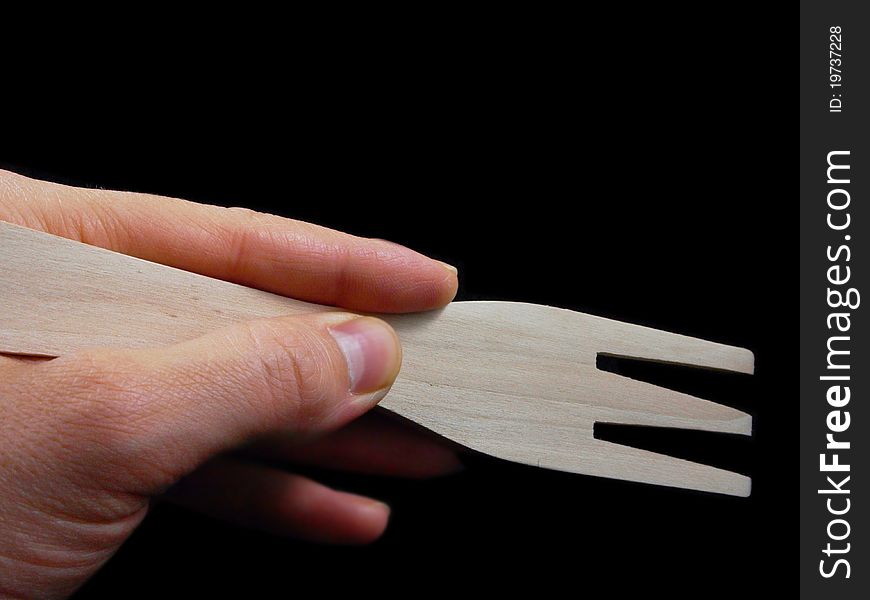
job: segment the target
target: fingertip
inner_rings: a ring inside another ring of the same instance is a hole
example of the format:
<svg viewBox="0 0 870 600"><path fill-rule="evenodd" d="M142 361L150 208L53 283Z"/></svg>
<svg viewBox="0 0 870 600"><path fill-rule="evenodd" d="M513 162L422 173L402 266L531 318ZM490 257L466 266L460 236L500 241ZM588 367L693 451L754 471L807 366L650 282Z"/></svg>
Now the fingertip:
<svg viewBox="0 0 870 600"><path fill-rule="evenodd" d="M317 484L319 493L312 494L308 501L318 499L317 507L309 515L309 521L305 525L305 531L300 532L304 538L322 543L342 545L365 545L374 542L383 535L388 525L391 509L387 504L366 496L335 490Z"/></svg>
<svg viewBox="0 0 870 600"><path fill-rule="evenodd" d="M362 317L349 320L327 328L341 351L347 366L350 391L355 394L361 394L373 392L389 387L397 377L401 364L402 356L401 345L395 332L388 323L373 317Z"/></svg>
<svg viewBox="0 0 870 600"><path fill-rule="evenodd" d="M406 273L394 280L394 290L389 294L384 294L378 306L380 311L394 313L416 312L440 309L452 302L458 292L458 270L437 260L427 258L424 262L413 268L409 267Z"/></svg>
<svg viewBox="0 0 870 600"><path fill-rule="evenodd" d="M432 308L440 308L452 302L458 291L458 269L450 264L438 261L442 268L446 271L446 275L440 285L441 293L438 306Z"/></svg>
<svg viewBox="0 0 870 600"><path fill-rule="evenodd" d="M431 443L429 450L420 457L417 471L411 475L421 479L445 476L455 474L464 470L465 466L460 459L457 453Z"/></svg>
<svg viewBox="0 0 870 600"><path fill-rule="evenodd" d="M356 505L356 516L357 526L355 531L349 533L348 543L362 545L369 544L379 539L384 533L388 525L392 509L385 503L367 497L357 496Z"/></svg>
<svg viewBox="0 0 870 600"><path fill-rule="evenodd" d="M369 263L369 273L373 278L374 287L370 288L369 304L363 309L377 312L397 313L425 311L441 308L453 300L458 290L458 268L440 260L429 257L408 247L385 240L370 240L380 245L380 249L366 258L375 257L375 262ZM362 299L358 294L353 300L358 301Z"/></svg>
<svg viewBox="0 0 870 600"><path fill-rule="evenodd" d="M458 268L448 263L442 261L438 261L448 272L455 276L458 276Z"/></svg>

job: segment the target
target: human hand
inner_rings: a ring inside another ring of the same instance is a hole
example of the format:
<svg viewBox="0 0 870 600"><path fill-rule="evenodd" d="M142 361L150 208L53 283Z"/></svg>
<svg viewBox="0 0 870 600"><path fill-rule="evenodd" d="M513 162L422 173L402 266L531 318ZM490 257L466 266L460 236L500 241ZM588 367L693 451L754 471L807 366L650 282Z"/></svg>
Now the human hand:
<svg viewBox="0 0 870 600"><path fill-rule="evenodd" d="M425 478L457 469L459 462L452 451L377 414L363 415L385 395L398 372L402 356L396 336L384 321L345 313L253 320L165 348L137 350L94 349L43 361L0 355L0 597L67 597L99 568L144 519L151 498L165 493L178 502L214 515L282 534L336 543L364 543L376 539L385 529L390 509L375 500L330 489L309 479L254 462L257 457L373 473ZM457 289L455 269L386 241L362 239L316 226L241 209L225 209L150 195L66 187L0 171L0 219L164 264L301 299L360 311L399 312L432 309L450 302ZM244 455L225 453L244 448Z"/></svg>

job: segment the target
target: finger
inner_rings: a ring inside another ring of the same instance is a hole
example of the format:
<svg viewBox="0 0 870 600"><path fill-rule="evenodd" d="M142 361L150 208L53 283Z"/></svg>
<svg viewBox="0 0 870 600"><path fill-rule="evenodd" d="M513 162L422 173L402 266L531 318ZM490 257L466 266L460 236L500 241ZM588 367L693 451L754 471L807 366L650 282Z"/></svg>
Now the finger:
<svg viewBox="0 0 870 600"><path fill-rule="evenodd" d="M369 413L339 430L302 445L286 435L274 435L264 440L259 440L246 449L246 455L326 468L371 474L413 478L429 478L457 472L463 467L456 452L445 442L426 432L419 431L393 419L380 415Z"/></svg>
<svg viewBox="0 0 870 600"><path fill-rule="evenodd" d="M230 209L146 194L75 188L28 178L0 170L0 219L12 222L167 265L309 301L369 312L402 312L426 310L442 306L452 300L458 287L456 270L399 245L380 240L365 239L310 224L242 209Z"/></svg>
<svg viewBox="0 0 870 600"><path fill-rule="evenodd" d="M395 333L383 320L340 313L323 313L292 317L281 317L244 323L163 349L86 351L63 356L43 364L29 365L34 395L62 399L50 407L53 416L48 421L54 429L62 429L70 447L79 446L87 451L75 460L87 459L94 472L110 479L106 484L139 494L154 493L218 453L270 432L279 432L298 437L316 435L336 429L370 409L386 394L398 371L402 356Z"/></svg>
<svg viewBox="0 0 870 600"><path fill-rule="evenodd" d="M390 510L385 504L366 497L334 490L307 478L260 465L225 458L215 460L203 466L168 491L167 496L171 501L227 521L281 535L287 535L317 542L340 544L367 544L380 537L387 525Z"/></svg>

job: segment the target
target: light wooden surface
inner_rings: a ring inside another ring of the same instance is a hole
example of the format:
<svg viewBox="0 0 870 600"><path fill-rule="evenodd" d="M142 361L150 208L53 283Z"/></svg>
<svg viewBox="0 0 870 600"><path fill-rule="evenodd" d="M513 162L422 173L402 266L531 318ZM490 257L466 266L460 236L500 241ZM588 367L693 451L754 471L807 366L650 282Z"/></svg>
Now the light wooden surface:
<svg viewBox="0 0 870 600"><path fill-rule="evenodd" d="M593 436L594 423L601 422L685 428L750 435L752 417L735 409L598 370L595 361L600 353L748 373L753 371L753 354L747 350L547 306L506 302L458 302L435 312L384 316L396 329L403 344L404 357L401 375L381 406L467 447L508 460L571 472L743 496L750 494L750 480L743 475L597 439ZM330 309L160 265L0 222L0 352L54 356L89 347L135 347L161 345L195 337L209 330L246 319Z"/></svg>

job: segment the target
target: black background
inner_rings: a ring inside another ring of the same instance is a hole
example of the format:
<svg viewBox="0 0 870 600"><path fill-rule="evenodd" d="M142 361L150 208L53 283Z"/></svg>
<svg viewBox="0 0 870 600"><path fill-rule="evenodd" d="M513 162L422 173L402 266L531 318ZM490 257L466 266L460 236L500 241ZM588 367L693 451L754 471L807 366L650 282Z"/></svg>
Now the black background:
<svg viewBox="0 0 870 600"><path fill-rule="evenodd" d="M780 565L797 543L794 445L798 404L791 371L797 359L794 218L778 167L784 160L784 69L760 67L754 36L767 31L766 65L776 64L783 54L770 39L784 25L759 14L712 10L702 13L635 12L617 28L610 20L512 22L428 30L417 23L396 37L368 36L343 45L324 42L303 55L275 46L247 58L216 56L210 69L191 61L186 81L162 81L153 69L128 69L124 91L103 86L87 114L65 113L63 133L39 139L41 149L5 147L1 166L39 177L90 186L151 192L224 205L246 206L402 243L458 266L461 282L458 299L508 299L560 306L750 348L756 355L755 377L626 363L607 367L752 412L754 437L609 428L603 436L749 474L753 479L753 496L742 499L539 470L475 456L457 476L423 482L317 473L332 485L381 497L393 506L393 520L385 538L368 548L328 548L246 531L160 504L114 559L76 597L289 596L311 585L323 591L419 594L422 590L508 592L527 584L577 595L599 588L697 593L700 585L751 590L765 582L784 581Z"/></svg>

